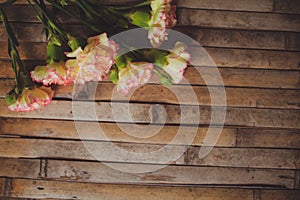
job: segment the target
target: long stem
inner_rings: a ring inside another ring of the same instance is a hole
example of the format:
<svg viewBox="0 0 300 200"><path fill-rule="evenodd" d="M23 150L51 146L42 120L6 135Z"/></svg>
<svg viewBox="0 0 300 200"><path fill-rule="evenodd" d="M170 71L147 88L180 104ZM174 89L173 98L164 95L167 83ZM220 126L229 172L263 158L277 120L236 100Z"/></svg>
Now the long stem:
<svg viewBox="0 0 300 200"><path fill-rule="evenodd" d="M79 16L76 15L64 8L59 4L52 0L45 0L48 2L53 6L60 10L71 17L75 18L83 24L89 27L93 30L97 32L103 32L103 31L94 25L84 20Z"/></svg>

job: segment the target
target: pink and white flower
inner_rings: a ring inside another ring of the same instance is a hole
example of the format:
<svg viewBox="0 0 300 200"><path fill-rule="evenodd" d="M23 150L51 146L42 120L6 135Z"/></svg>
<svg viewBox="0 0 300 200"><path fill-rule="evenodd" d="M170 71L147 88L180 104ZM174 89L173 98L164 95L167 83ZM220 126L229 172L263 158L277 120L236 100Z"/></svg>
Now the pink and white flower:
<svg viewBox="0 0 300 200"><path fill-rule="evenodd" d="M117 84L117 91L126 94L133 88L141 86L148 82L151 79L153 71L153 65L152 63L142 62L130 62L126 67L119 71L119 80Z"/></svg>
<svg viewBox="0 0 300 200"><path fill-rule="evenodd" d="M190 55L187 49L186 45L180 42L176 42L175 46L166 57L167 63L166 65L161 68L168 73L172 79L172 82L176 84L180 82L183 78L183 76L184 72L187 67L187 64L190 59Z"/></svg>
<svg viewBox="0 0 300 200"><path fill-rule="evenodd" d="M47 86L48 85L54 84L59 85L67 85L73 81L68 75L68 69L65 65L65 62L61 61L59 62L55 62L53 61L45 66L38 66L31 72L31 76L32 80L37 81L35 82L40 82Z"/></svg>
<svg viewBox="0 0 300 200"><path fill-rule="evenodd" d="M7 107L12 111L23 112L29 111L36 110L43 106L50 104L54 95L54 91L52 91L50 87L41 86L43 87L26 88L20 93L16 101Z"/></svg>
<svg viewBox="0 0 300 200"><path fill-rule="evenodd" d="M74 80L74 82L83 84L84 82L91 81L99 81L103 80L105 76L109 73L111 67L114 63L114 60L117 54L118 46L114 41L108 39L106 33L102 34L88 39L88 43L84 49L79 48L73 52L66 55L69 57L76 57L76 59L71 59L66 62L66 66L68 67L69 71L69 77Z"/></svg>
<svg viewBox="0 0 300 200"><path fill-rule="evenodd" d="M168 32L167 34L167 29L169 29L173 28L176 24L177 20L176 19L176 6L171 6L172 0L152 0L150 5L151 7L151 18L149 22L148 23L149 27L148 38L154 47L158 47L163 41L167 40Z"/></svg>

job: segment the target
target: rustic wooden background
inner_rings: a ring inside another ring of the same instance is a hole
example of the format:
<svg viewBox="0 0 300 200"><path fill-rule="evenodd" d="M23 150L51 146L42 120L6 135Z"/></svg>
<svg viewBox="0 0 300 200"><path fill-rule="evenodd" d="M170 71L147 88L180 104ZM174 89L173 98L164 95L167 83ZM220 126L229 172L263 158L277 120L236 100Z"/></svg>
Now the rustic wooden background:
<svg viewBox="0 0 300 200"><path fill-rule="evenodd" d="M0 85L0 191L0 195L5 199L126 199L134 200L139 199L205 199L223 200L228 199L267 200L297 200L300 195L300 92L300 0L178 0L178 25L177 29L191 36L205 47L218 66L226 87L228 111L225 126L217 145L207 157L199 159L197 154L208 127L210 99L207 88L203 80L193 67L187 69L185 76L192 84L199 100L199 104L193 104L187 100L183 102L192 108L199 107L201 112L207 113L201 116L201 124L193 144L181 158L165 168L151 173L131 174L116 171L95 160L84 147L76 131L72 114L72 85L64 88L58 87L54 102L49 106L38 111L24 114L10 112L6 107L4 96L13 84L13 76L6 48L7 44L5 32L0 28ZM108 115L102 113L109 107L113 84L105 80L97 89L96 98L102 106L98 116L102 119L100 123L110 140L125 148L142 150L162 147L170 141L175 135L180 114L177 99L169 90L159 85L149 84L139 89L132 98L131 108L138 111L133 119L141 124L150 122L148 111L153 103L162 103L171 117L159 135L146 139L134 138L123 133ZM45 38L40 35L41 26L34 17L26 1L18 1L18 6L10 7L7 12L21 44L20 53L28 67L32 67L37 63L41 63L45 57ZM90 126L98 122L81 121L82 125L86 127L85 139L93 145L107 146L107 141L97 141L97 133ZM117 161L119 165L147 167L148 163L132 163L108 158L102 162L112 162ZM174 90L184 93L186 85L174 85ZM198 66L205 74L211 72L209 67ZM78 24L65 20L68 26L76 28ZM129 1L119 0L110 2L124 3ZM190 127L186 126L187 135Z"/></svg>

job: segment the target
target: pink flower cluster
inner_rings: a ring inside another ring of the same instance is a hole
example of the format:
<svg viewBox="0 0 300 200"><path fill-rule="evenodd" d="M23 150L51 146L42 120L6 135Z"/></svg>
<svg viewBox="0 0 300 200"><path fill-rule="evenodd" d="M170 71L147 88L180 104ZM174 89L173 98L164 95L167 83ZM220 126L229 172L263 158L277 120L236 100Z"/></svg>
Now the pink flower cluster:
<svg viewBox="0 0 300 200"><path fill-rule="evenodd" d="M111 67L114 63L114 60L117 54L118 49L118 45L113 41L108 39L106 33L102 34L88 39L88 43L84 49L79 48L75 51L71 53L67 54L67 56L72 58L76 57L76 59L71 59L66 62L66 65L69 70L69 74L70 78L74 80L74 82L82 84L88 81L99 81L103 80L105 76L109 73Z"/></svg>
<svg viewBox="0 0 300 200"><path fill-rule="evenodd" d="M7 107L12 111L19 111L17 112L32 111L38 109L43 106L50 104L52 100L54 93L49 87L42 86L42 87L25 88L18 97L16 101Z"/></svg>
<svg viewBox="0 0 300 200"><path fill-rule="evenodd" d="M176 24L177 20L176 19L176 6L171 6L172 0L152 0L151 3L151 18L147 25L149 25L148 38L153 46L157 47L164 41L168 39L168 35L167 30L173 28Z"/></svg>

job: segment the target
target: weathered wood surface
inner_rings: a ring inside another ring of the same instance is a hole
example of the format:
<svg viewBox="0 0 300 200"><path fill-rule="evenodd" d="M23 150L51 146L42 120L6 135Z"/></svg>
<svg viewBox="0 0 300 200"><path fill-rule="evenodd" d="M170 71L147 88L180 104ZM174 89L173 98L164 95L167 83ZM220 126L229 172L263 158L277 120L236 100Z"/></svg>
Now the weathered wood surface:
<svg viewBox="0 0 300 200"><path fill-rule="evenodd" d="M36 160L30 159L32 160L24 159L12 159L0 158L0 177L18 177L35 178L39 177L40 169L40 160Z"/></svg>
<svg viewBox="0 0 300 200"><path fill-rule="evenodd" d="M299 130L285 130L267 129L261 130L263 129L238 129L237 132L237 146L240 147L258 147L285 148L290 148L299 149L300 147L300 141Z"/></svg>
<svg viewBox="0 0 300 200"><path fill-rule="evenodd" d="M300 71L288 71L266 70L240 69L220 68L200 67L200 68L188 67L185 73L185 81L177 85L190 85L194 86L198 85L207 87L206 81L209 81L210 85L207 86L214 86L243 87L268 88L273 88L294 89L298 89L300 85L299 78L300 80ZM158 83L156 76L149 83ZM108 77L106 79L102 82L109 82ZM292 102L292 104L296 104L300 103L296 100L296 102ZM12 73L9 72L9 77L12 77ZM290 97L296 96L297 98L298 94L295 94ZM237 92L243 89L237 89L236 93ZM189 92L189 86L186 92ZM287 93L290 91L284 91ZM6 71L4 75L8 72Z"/></svg>
<svg viewBox="0 0 300 200"><path fill-rule="evenodd" d="M189 127L182 127L185 133L178 136L178 127L170 126L159 127L155 126L147 126L147 132L153 133L153 136L149 137L143 137L143 132L134 129L132 125L128 124L124 124L121 126L131 130L130 133L141 137L135 137L122 130L117 124L109 123L102 123L76 122L76 124L72 121L36 120L32 119L9 119L5 120L0 120L1 134L2 136L6 136L48 138L79 140L79 139L86 140L108 141L117 142L142 143L143 144L169 144L175 136L179 137L182 139L174 141L174 144L182 145L186 145L189 138L194 137L192 144L195 145L203 145L203 141L207 133L208 128L204 127L195 128ZM215 146L230 147L236 146L236 130L229 128L224 128ZM103 137L95 127L100 126L106 137ZM76 126L78 126L85 132L79 135ZM220 129L211 127L210 129L213 133ZM39 125L43 123L43 127Z"/></svg>
<svg viewBox="0 0 300 200"><path fill-rule="evenodd" d="M0 178L0 197L4 195L5 181L5 179L4 178Z"/></svg>
<svg viewBox="0 0 300 200"><path fill-rule="evenodd" d="M257 30L287 31L300 32L300 20L299 15L285 15L279 14L244 12L219 11L203 10L181 9L178 13L179 17L178 25L187 26L214 27L236 29Z"/></svg>
<svg viewBox="0 0 300 200"><path fill-rule="evenodd" d="M283 90L267 89L245 88L229 88L225 88L226 96L226 105L232 107L268 108L299 109L300 109L300 94L298 90ZM214 105L221 105L218 102L214 103L211 102L211 96L206 86L193 86L187 90L185 86L176 85L169 88L161 85L149 85L149 84L137 89L129 99L134 102L144 102L163 103L187 105L203 105L207 106ZM99 101L125 101L128 99L128 95L113 93L116 85L109 83L98 83L97 86L96 93L91 89L96 83L86 84L85 94L88 99ZM68 86L58 87L55 93L55 97L60 99L75 99L78 94L74 90L73 84ZM0 97L4 98L6 94L10 91L14 84L14 80L0 80L1 87L0 90ZM218 94L212 93L217 98L223 98Z"/></svg>
<svg viewBox="0 0 300 200"><path fill-rule="evenodd" d="M105 133L106 137L100 137L98 130L94 128L96 124L89 122L76 122L78 126L83 127L84 133L79 136L73 121L58 121L50 120L28 119L17 119L0 119L1 135L6 136L47 138L68 139L76 140L80 139L87 140L97 140L106 141L108 139L114 142L123 142L151 144L167 144L176 136L178 129L177 127L169 126L164 126L160 132L153 136L148 138L134 137L129 135L125 132L120 130L119 125L108 123L97 123ZM250 128L244 129L236 128L223 128L222 132L215 146L226 147L248 147L273 148L300 149L300 143L299 130L291 129L262 129ZM206 135L208 128L203 127L199 127L196 135L192 144L195 145L202 145L205 134ZM185 144L186 138L191 136L191 131L195 128L182 127L185 131L181 141L174 144ZM123 124L122 126L126 126L127 131L132 125ZM43 123L43 127L39 125ZM149 127L153 129L157 127ZM138 132L134 132L137 136Z"/></svg>
<svg viewBox="0 0 300 200"><path fill-rule="evenodd" d="M182 27L177 29L190 36L202 46L207 47L225 47L230 48L253 49L277 50L300 51L300 38L299 40L300 33L288 32L275 32L253 31L221 29L201 29L193 27ZM41 48L45 51L45 43L38 43L30 41L25 42L21 43L20 50L22 52L21 56L26 59L29 55L31 59L44 59L45 52L40 51ZM0 43L3 48L8 45L4 41L6 36L3 36ZM0 58L7 58L7 51L1 51ZM34 45L33 51L27 52L27 55L25 52ZM35 41L40 41L43 39L39 36ZM38 35L35 32L34 35ZM26 37L27 33L24 37Z"/></svg>
<svg viewBox="0 0 300 200"><path fill-rule="evenodd" d="M135 128L129 117L124 115L126 111L125 96L117 95L115 100L119 110L120 122L125 122L122 126L133 130L134 135L130 135L116 124L111 112L111 91L114 86L106 80L98 85L95 95L92 95L93 83L82 87L86 98L81 100L97 99L96 108L98 119L93 119L88 115L80 117L76 124L80 126L81 133L79 136L73 120L72 99L80 99L71 85L65 88L58 87L54 103L46 108L31 113L21 114L8 111L3 99L5 94L13 84L12 77L11 64L7 55L7 38L0 27L0 86L0 184L0 196L5 195L4 199L91 199L99 199L99 195L108 199L202 199L240 199L267 200L298 199L299 194L300 144L299 126L300 51L300 5L298 0L225 0L178 0L178 30L188 34L202 45L218 66L223 79L227 96L227 116L224 128L215 147L207 157L199 159L198 154L208 129L211 111L211 102L205 82L197 70L201 71L207 79L214 79L215 75L209 59L196 47L190 47L193 56L192 63L197 66L187 68L185 76L191 84L198 100L193 102L185 84L179 84L170 89L151 83L139 89L131 97L130 111L133 121L158 134L145 138L145 132ZM177 99L171 90L186 96L181 102L188 109L183 112L184 133L175 143L175 148L180 148L188 144L193 131L197 133L191 147L178 159L170 160L171 165L154 172L135 174L131 174L114 170L106 165L107 161L114 162L115 167L123 169L149 169L154 166L162 166L162 162L144 159L135 164L114 154L102 157L103 163L98 163L79 139L85 139L90 148L102 151L112 148L109 140L128 151L139 152L147 152L159 149L170 142L177 134L181 114ZM20 53L29 69L44 62L46 39L40 34L41 28L26 1L20 0L17 7L9 9L8 14L18 38L21 42ZM90 34L76 22L63 15L60 17L68 29L76 29L77 33ZM127 4L136 0L106 0L102 3L115 4ZM168 126L162 126L162 116L161 108L166 108ZM100 136L96 128L100 125L106 137ZM195 111L200 107L200 126L195 120L199 115ZM220 129L213 127L213 134ZM147 127L145 123L157 123ZM82 106L84 102L77 102Z"/></svg>
<svg viewBox="0 0 300 200"><path fill-rule="evenodd" d="M1 117L9 117L51 119L69 120L88 121L117 122L122 122L149 123L159 124L164 122L164 118L167 124L176 124L197 125L198 123L203 124L210 124L211 118L211 108L203 106L186 106L166 105L138 104L130 103L128 115L128 104L122 103L113 103L116 113L112 114L111 103L105 102L98 102L94 103L90 102L77 102L73 104L68 101L53 101L52 104L45 107L39 110L27 113L18 113L7 110L5 100L1 99L0 102ZM262 127L287 128L300 128L298 121L300 113L298 110L257 109L243 108L228 107L226 111L226 116L225 125L239 126ZM90 109L92 104L95 108L95 112L93 111L86 113L88 108ZM73 112L73 108L77 109L76 114L74 119ZM215 125L223 125L219 121L215 121ZM166 114L163 114L163 107ZM222 113L223 108L220 108ZM149 116L149 112L152 114ZM201 114L199 119L199 113ZM84 109L84 114L82 113Z"/></svg>
<svg viewBox="0 0 300 200"><path fill-rule="evenodd" d="M277 188L287 188L292 189L296 187L295 182L296 175L293 170L263 169L231 168L221 167L204 167L174 166L171 165L154 172L135 174L125 172L117 171L99 162L86 162L54 160L42 160L41 165L39 160L21 159L6 159L2 158L0 168L0 176L33 178L43 177L50 180L54 180L82 182L101 183L140 184L145 184L194 185L223 185L234 186L239 185L251 187L257 187L261 186ZM118 164L109 163L117 168L126 170L134 168L148 169L154 167L150 165L136 164Z"/></svg>
<svg viewBox="0 0 300 200"><path fill-rule="evenodd" d="M106 184L75 183L73 182L49 181L18 179L14 179L12 183L13 187L12 186L11 197L36 198L48 198L71 199L77 199L96 200L100 198L103 199L126 200L142 200L140 199L149 200L153 199L176 200L184 199L189 200L203 199L204 200L213 199L218 200L235 199L242 197L246 200L252 200L252 190L248 189L236 189L214 188L204 188L182 187L169 187L147 186L118 185Z"/></svg>
<svg viewBox="0 0 300 200"><path fill-rule="evenodd" d="M289 13L300 14L300 6L299 1L295 0L254 0L250 1L246 0L225 0L227 1L219 0L178 0L177 2L179 7L188 8L201 9L218 10L241 11L267 12L282 13Z"/></svg>
<svg viewBox="0 0 300 200"><path fill-rule="evenodd" d="M178 154L178 152L185 147L179 146L166 147L161 145L122 143L79 141L66 141L52 140L30 139L4 138L0 138L1 149L0 156L2 157L23 158L48 158L65 159L86 160L110 162L128 162L142 163L165 164L165 163L154 157L158 155L154 153L152 157L146 156L142 159L129 154L135 153L148 154L164 148L168 149L162 156L166 156L172 158ZM300 168L300 150L249 149L245 148L221 148L215 147L205 158L198 158L200 147L190 147L184 155L177 160L172 160L169 162L173 164L184 165L211 166L234 167L259 168L298 169ZM120 155L116 149L116 145L125 151L126 157ZM111 152L109 154L103 152Z"/></svg>

